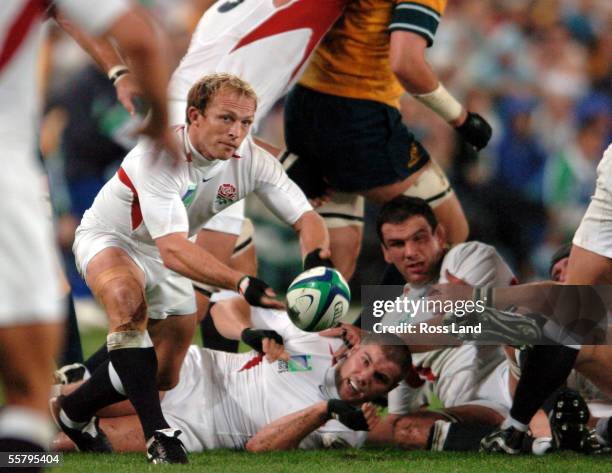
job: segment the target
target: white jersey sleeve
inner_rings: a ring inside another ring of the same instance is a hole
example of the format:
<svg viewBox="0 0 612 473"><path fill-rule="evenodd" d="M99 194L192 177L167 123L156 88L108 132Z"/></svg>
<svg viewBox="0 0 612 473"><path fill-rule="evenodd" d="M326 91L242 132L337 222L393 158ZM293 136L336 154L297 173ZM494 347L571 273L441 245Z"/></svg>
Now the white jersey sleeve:
<svg viewBox="0 0 612 473"><path fill-rule="evenodd" d="M251 307L251 320L254 327L258 329L274 330L283 337L283 340L288 341L295 338L313 335L307 332L302 331L293 324L285 311L267 309L258 307Z"/></svg>
<svg viewBox="0 0 612 473"><path fill-rule="evenodd" d="M279 161L260 147L253 155L254 159L252 172L255 182L255 193L270 210L279 218L291 226L306 212L313 209L303 192L287 175Z"/></svg>
<svg viewBox="0 0 612 473"><path fill-rule="evenodd" d="M174 166L169 158L161 157L154 164L152 160L142 156L137 166L137 188L143 220L152 239L156 239L169 234L179 232L189 233L189 221L186 209L180 195L183 169L178 166Z"/></svg>
<svg viewBox="0 0 612 473"><path fill-rule="evenodd" d="M101 2L94 0L55 0L61 11L82 28L92 35L99 35L105 33L121 16L127 12L130 7L130 3L126 0L105 0Z"/></svg>
<svg viewBox="0 0 612 473"><path fill-rule="evenodd" d="M469 285L474 287L495 286L506 286L516 283L516 278L512 271L493 246L476 241L471 241L454 246L445 256L440 271L440 283L448 283L447 272L464 281Z"/></svg>

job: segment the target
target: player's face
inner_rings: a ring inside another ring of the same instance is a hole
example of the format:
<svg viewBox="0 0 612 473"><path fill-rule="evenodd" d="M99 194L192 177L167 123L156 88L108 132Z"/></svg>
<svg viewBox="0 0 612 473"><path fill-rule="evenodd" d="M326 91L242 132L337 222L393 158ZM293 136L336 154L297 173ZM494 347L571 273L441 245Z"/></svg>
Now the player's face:
<svg viewBox="0 0 612 473"><path fill-rule="evenodd" d="M439 224L434 232L424 216L417 215L409 218L400 224L388 223L383 224L381 229L383 240L382 250L386 262L394 265L403 276L408 283L419 285L427 284L434 279L438 264L443 255L444 245L444 237L442 228Z"/></svg>
<svg viewBox="0 0 612 473"><path fill-rule="evenodd" d="M358 403L372 400L385 394L395 387L401 375L398 365L386 359L380 346L374 345L365 345L363 346L355 347L339 367L336 372L336 383L341 400L349 402Z"/></svg>
<svg viewBox="0 0 612 473"><path fill-rule="evenodd" d="M569 256L558 261L553 267L551 271L551 279L557 282L564 283L566 279L567 275L567 271Z"/></svg>
<svg viewBox="0 0 612 473"><path fill-rule="evenodd" d="M191 123L189 127L189 138L194 147L207 158L226 160L235 155L238 148L248 133L253 122L256 109L256 103L255 99L240 94L234 91L221 89L213 97L203 113L191 106L188 112Z"/></svg>

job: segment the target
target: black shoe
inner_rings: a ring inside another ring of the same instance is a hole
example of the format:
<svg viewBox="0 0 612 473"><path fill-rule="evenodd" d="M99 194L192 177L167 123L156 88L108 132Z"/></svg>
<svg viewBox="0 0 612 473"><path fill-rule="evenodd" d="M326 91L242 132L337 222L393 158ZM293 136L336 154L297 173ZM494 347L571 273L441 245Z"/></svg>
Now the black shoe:
<svg viewBox="0 0 612 473"><path fill-rule="evenodd" d="M565 389L560 392L554 402L554 406L549 415L549 420L553 436L553 441L556 448L562 450L571 450L584 453L593 453L598 449L599 443L594 435L592 435L587 425L590 415L588 407L585 401L577 391L569 389Z"/></svg>
<svg viewBox="0 0 612 473"><path fill-rule="evenodd" d="M543 339L542 326L545 319L538 314L522 314L507 310L502 310L486 307L483 312L472 311L460 316L450 312L445 315L443 320L445 325L455 324L456 327L463 327L467 329L464 333L459 333L458 338L465 341L478 341L490 343L501 343L516 346L537 344ZM473 328L480 328L477 332Z"/></svg>
<svg viewBox="0 0 612 473"><path fill-rule="evenodd" d="M99 418L95 416L81 429L74 429L67 426L63 423L60 417L60 413L63 401L66 396L59 396L49 401L52 418L56 424L74 443L78 451L96 453L112 453L113 449L106 435L99 427Z"/></svg>
<svg viewBox="0 0 612 473"><path fill-rule="evenodd" d="M480 443L480 451L492 453L493 452L510 454L514 455L519 454L523 451L523 444L527 434L512 427L507 427L509 428L496 430L482 439Z"/></svg>
<svg viewBox="0 0 612 473"><path fill-rule="evenodd" d="M87 379L91 376L86 366L80 363L74 363L67 365L63 366L54 372L56 384L62 384L64 385Z"/></svg>
<svg viewBox="0 0 612 473"><path fill-rule="evenodd" d="M177 429L169 428L155 431L152 437L147 442L147 457L150 462L156 464L170 464L175 463L186 464L188 461L186 450L183 444L178 437L182 432Z"/></svg>

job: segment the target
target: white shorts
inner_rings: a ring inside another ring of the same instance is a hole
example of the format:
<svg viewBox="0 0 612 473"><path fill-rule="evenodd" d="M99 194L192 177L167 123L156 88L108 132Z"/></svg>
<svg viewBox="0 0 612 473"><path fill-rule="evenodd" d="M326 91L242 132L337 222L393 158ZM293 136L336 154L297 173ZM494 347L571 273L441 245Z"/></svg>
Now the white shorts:
<svg viewBox="0 0 612 473"><path fill-rule="evenodd" d="M2 220L2 228L0 234L0 327L37 323L52 323L61 321L64 314L59 278L58 258L54 234L44 201L44 195L40 185L40 170L21 153L12 152L5 147L1 162L9 163L0 176L0 216Z"/></svg>
<svg viewBox="0 0 612 473"><path fill-rule="evenodd" d="M107 248L114 247L123 249L143 272L145 277L145 298L147 303L149 319L164 319L168 316L175 315L188 315L196 312L195 296L191 280L180 275L165 267L156 247L140 244L132 241L125 236L111 230L103 230L98 228L86 227L82 224L77 228L73 250L77 267L82 276L85 277L88 264L95 255Z"/></svg>
<svg viewBox="0 0 612 473"><path fill-rule="evenodd" d="M595 192L578 228L574 236L573 244L580 247L605 257L612 258L612 143L606 150L597 168L597 178Z"/></svg>

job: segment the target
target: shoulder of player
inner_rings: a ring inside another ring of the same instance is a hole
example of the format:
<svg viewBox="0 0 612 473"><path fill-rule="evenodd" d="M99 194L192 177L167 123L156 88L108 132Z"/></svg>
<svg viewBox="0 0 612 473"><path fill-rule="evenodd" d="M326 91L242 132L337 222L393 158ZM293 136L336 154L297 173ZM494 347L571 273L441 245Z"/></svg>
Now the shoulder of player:
<svg viewBox="0 0 612 473"><path fill-rule="evenodd" d="M468 257L477 256L484 259L497 254L497 250L493 246L477 241L468 241L453 246L445 255L445 259L457 258L458 259L467 259Z"/></svg>
<svg viewBox="0 0 612 473"><path fill-rule="evenodd" d="M447 4L447 0L394 0L395 8L409 8L410 6L414 6L416 8L420 7L430 11L435 14L442 15L445 9ZM399 5L403 5L402 7Z"/></svg>

